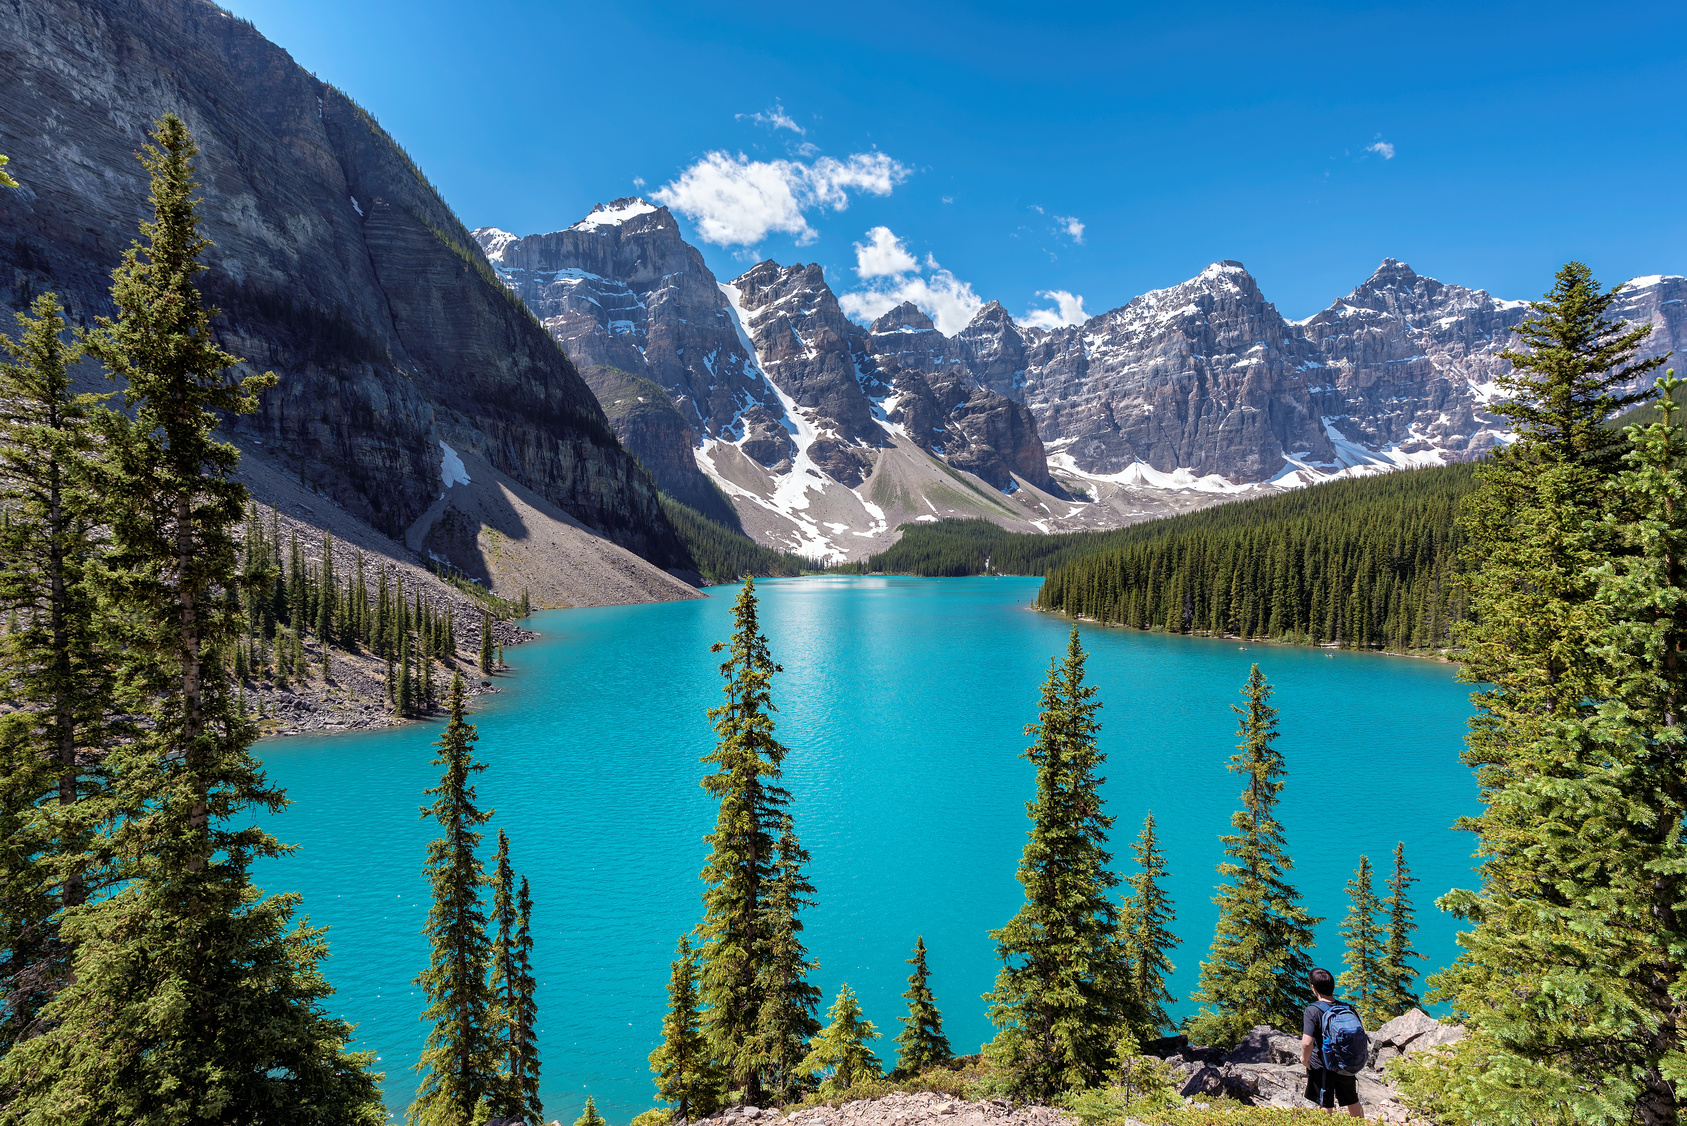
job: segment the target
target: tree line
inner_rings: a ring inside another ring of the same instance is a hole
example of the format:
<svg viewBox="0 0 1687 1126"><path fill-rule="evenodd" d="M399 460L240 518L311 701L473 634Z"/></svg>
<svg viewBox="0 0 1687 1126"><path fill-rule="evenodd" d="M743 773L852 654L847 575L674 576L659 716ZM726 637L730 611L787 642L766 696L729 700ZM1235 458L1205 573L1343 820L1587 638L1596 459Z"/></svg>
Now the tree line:
<svg viewBox="0 0 1687 1126"><path fill-rule="evenodd" d="M1038 607L1101 622L1174 632L1275 639L1358 648L1419 649L1450 646L1455 624L1465 616L1465 594L1458 578L1461 538L1456 519L1459 501L1475 484L1471 466L1454 466L1314 487L1307 495L1273 499L1234 520L1210 520L1198 529L1167 524L1154 537L1085 556L1050 571L1038 596Z"/></svg>
<svg viewBox="0 0 1687 1126"><path fill-rule="evenodd" d="M881 1036L847 983L839 986L824 1024L817 1017L822 995L807 979L816 966L803 945L801 911L817 902L780 777L788 750L776 739L772 681L780 669L771 657L751 579L735 601L733 637L721 644L724 702L709 712L718 738L703 785L719 805L703 875L703 915L695 931L680 938L670 973L661 1044L649 1055L662 1108L638 1122L694 1121L730 1104L785 1105L811 1095L861 1097L887 1076L873 1045ZM992 935L1002 967L986 1002L997 1034L982 1052L991 1090L1014 1098L1048 1100L1107 1085L1171 1025L1175 908L1166 890L1167 867L1151 812L1132 847L1136 869L1121 881L1108 848L1113 822L1103 804L1097 689L1085 682L1086 655L1074 628L1063 660L1052 661L1024 757L1036 767L1035 797L1027 806L1031 827L1017 873L1026 902ZM1315 924L1288 877L1293 867L1275 809L1286 776L1268 684L1256 664L1245 687L1238 750L1229 767L1246 781L1220 866L1220 921L1193 1000L1201 1009L1184 1027L1200 1043L1232 1046L1257 1023L1299 1028ZM1369 858L1360 856L1343 930L1347 951L1341 984L1373 1026L1418 1005L1410 874L1400 845L1384 898L1378 895ZM957 1065L930 982L927 947L916 935L891 1081L911 1082Z"/></svg>

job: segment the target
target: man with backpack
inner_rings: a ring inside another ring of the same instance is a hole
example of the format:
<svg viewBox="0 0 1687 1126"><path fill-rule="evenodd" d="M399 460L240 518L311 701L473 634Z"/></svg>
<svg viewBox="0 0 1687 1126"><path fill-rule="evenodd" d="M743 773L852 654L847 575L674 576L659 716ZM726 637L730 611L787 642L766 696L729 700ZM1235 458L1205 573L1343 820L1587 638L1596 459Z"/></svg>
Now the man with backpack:
<svg viewBox="0 0 1687 1126"><path fill-rule="evenodd" d="M1309 975L1309 984L1315 996L1314 1002L1306 1007L1303 1018L1302 1061L1308 1072L1306 1098L1329 1112L1340 1107L1353 1117L1364 1118L1357 1091L1356 1076L1368 1063L1369 1041L1357 1013L1350 1004L1334 999L1334 978L1328 970L1316 967Z"/></svg>

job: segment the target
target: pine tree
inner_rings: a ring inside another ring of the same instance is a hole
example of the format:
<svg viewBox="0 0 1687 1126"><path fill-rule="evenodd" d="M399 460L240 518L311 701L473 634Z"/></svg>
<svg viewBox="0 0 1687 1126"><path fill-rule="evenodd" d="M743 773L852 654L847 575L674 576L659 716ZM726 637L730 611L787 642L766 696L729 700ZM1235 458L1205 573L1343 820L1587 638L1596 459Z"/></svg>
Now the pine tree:
<svg viewBox="0 0 1687 1126"><path fill-rule="evenodd" d="M1380 1023L1382 998L1386 985L1383 971L1384 937L1378 926L1377 916L1382 906L1375 893L1372 866L1367 856L1362 855L1353 879L1347 885L1350 907L1340 930L1347 944L1344 961L1348 968L1337 979L1337 984L1367 1024L1373 1027Z"/></svg>
<svg viewBox="0 0 1687 1126"><path fill-rule="evenodd" d="M1308 914L1299 904L1299 896L1286 877L1292 868L1281 826L1274 815L1287 771L1281 754L1275 747L1277 710L1269 704L1271 689L1256 663L1243 690L1248 706L1233 708L1241 717L1238 753L1231 758L1230 769L1247 780L1242 809L1231 817L1235 833L1221 836L1228 859L1217 867L1228 883L1220 886L1214 900L1221 911L1208 961L1203 961L1198 989L1191 999L1204 1006L1188 1025L1192 1041L1230 1047L1257 1024L1293 1029L1301 1021L1315 925L1321 920Z"/></svg>
<svg viewBox="0 0 1687 1126"><path fill-rule="evenodd" d="M436 800L421 813L438 821L445 835L429 843L425 872L433 895L424 933L430 941L430 967L415 978L428 1001L421 1018L432 1024L416 1069L423 1076L405 1119L413 1126L472 1126L480 1099L493 1093L496 1061L490 1025L494 1007L487 980L490 956L486 911L479 892L486 874L475 852L483 835L476 829L493 815L477 808L473 775L486 768L472 759L477 730L464 719L464 686L460 675L453 678L449 700L450 718L437 744L440 754L432 761L443 768L440 784L425 792Z"/></svg>
<svg viewBox="0 0 1687 1126"><path fill-rule="evenodd" d="M512 1069L517 1081L524 1120L535 1124L543 1122L543 1108L539 1093L541 1066L537 1043L537 987L532 964L533 944L531 922L533 905L527 876L522 875L517 902L516 967L518 978L511 1058Z"/></svg>
<svg viewBox="0 0 1687 1126"><path fill-rule="evenodd" d="M1017 1092L1041 1098L1103 1083L1112 1055L1112 1031L1127 1019L1128 968L1109 891L1118 884L1105 847L1113 819L1102 812L1097 771L1106 758L1096 746L1096 688L1084 684L1085 655L1076 629L1071 631L1065 662L1053 661L1042 689L1040 721L1026 729L1034 744L1022 755L1036 765L1036 800L1026 805L1032 826L1017 874L1027 901L1005 927L991 933L1003 965L988 999L991 1019L1000 1031L987 1052Z"/></svg>
<svg viewBox="0 0 1687 1126"><path fill-rule="evenodd" d="M813 1041L809 1052L799 1065L801 1072L821 1077L820 1090L822 1094L832 1094L846 1090L859 1083L881 1078L881 1064L869 1045L880 1037L873 1023L865 1019L855 995L847 984L843 984L828 1014L830 1022Z"/></svg>
<svg viewBox="0 0 1687 1126"><path fill-rule="evenodd" d="M1394 851L1394 872L1388 882L1389 896L1381 902L1388 920L1380 966L1380 985L1374 1007L1377 1017L1384 1022L1421 1005L1415 989L1417 971L1410 963L1423 957L1411 947L1411 935L1417 929L1409 896L1410 886L1418 881L1410 873L1405 861L1403 842L1398 842Z"/></svg>
<svg viewBox="0 0 1687 1126"><path fill-rule="evenodd" d="M408 715L413 710L414 702L411 675L411 655L410 636L407 631L400 635L398 646L399 653L396 694L396 710L399 715Z"/></svg>
<svg viewBox="0 0 1687 1126"><path fill-rule="evenodd" d="M481 617L481 632L479 656L479 666L482 672L490 674L494 668L494 651L490 615L483 613Z"/></svg>
<svg viewBox="0 0 1687 1126"><path fill-rule="evenodd" d="M723 1077L714 1063L701 1023L697 985L697 959L687 936L681 936L672 965L668 993L669 1008L662 1025L662 1043L650 1053L649 1062L656 1079L658 1098L673 1105L676 1119L680 1121L695 1121L713 1114L719 1107Z"/></svg>
<svg viewBox="0 0 1687 1126"><path fill-rule="evenodd" d="M733 606L734 630L730 644L716 643L711 651L727 650L728 656L720 668L726 702L708 713L717 733L717 748L702 760L716 769L701 784L719 803L716 827L705 839L711 850L702 873L705 884L698 990L706 1009L705 1027L714 1059L723 1067L729 1088L739 1091L744 1104L759 1105L762 1095L758 1037L768 940L763 930L769 886L775 877L776 843L773 834L779 828L788 796L776 783L786 750L775 738L771 681L781 668L772 662L765 637L760 633L753 580L748 579Z"/></svg>
<svg viewBox="0 0 1687 1126"><path fill-rule="evenodd" d="M802 1073L798 1068L811 1038L820 1028L816 1015L822 992L805 979L816 968L801 940L802 924L798 916L802 908L813 905L813 889L803 872L810 856L799 845L790 816L782 816L776 863L768 886L758 930L761 937L759 994L760 1002L753 1052L766 1096L782 1104L800 1097Z"/></svg>
<svg viewBox="0 0 1687 1126"><path fill-rule="evenodd" d="M1167 874L1165 858L1159 846L1153 814L1149 812L1133 849L1137 862L1137 872L1128 880L1133 891L1125 906L1122 928L1126 936L1130 973L1131 1008L1138 1014L1133 1034L1138 1040L1153 1039L1173 1023L1164 1005L1175 1000L1165 984L1175 970L1168 953L1183 941L1170 930L1175 921L1175 911L1165 885Z"/></svg>
<svg viewBox="0 0 1687 1126"><path fill-rule="evenodd" d="M605 1120L598 1111L593 1096L588 1096L582 1113L575 1121L573 1126L606 1126Z"/></svg>
<svg viewBox="0 0 1687 1126"><path fill-rule="evenodd" d="M495 929L490 951L491 1036L492 1050L498 1061L497 1081L487 1093L487 1104L493 1117L504 1118L520 1117L523 1111L522 1070L517 1056L519 1037L516 1026L521 1016L521 976L518 964L517 937L519 923L513 870L510 865L507 834L500 828L494 865L492 919Z"/></svg>
<svg viewBox="0 0 1687 1126"><path fill-rule="evenodd" d="M236 529L245 512L246 493L233 476L238 452L215 437L219 416L248 413L273 376L226 379L235 358L217 347L195 282L207 244L197 230L192 138L173 114L158 122L142 158L152 177L152 218L112 275L117 320L99 319L85 346L123 386L129 413L99 415L105 459L99 486L111 546L100 575L120 656L118 705L145 719L130 738L115 744L105 760L111 781L90 856L106 862L99 878L114 891L63 912L62 933L75 950L74 977L41 1011L43 1032L15 1046L0 1062L0 1090L8 1091L8 1118L32 1124L153 1121L378 1122L385 1120L367 1055L344 1052L351 1026L326 1015L322 1002L332 992L317 967L327 952L321 929L290 926L297 896L264 896L250 881L248 864L285 850L258 826L258 813L278 810L284 795L268 786L249 748L255 734L229 679L225 656L242 631Z"/></svg>
<svg viewBox="0 0 1687 1126"><path fill-rule="evenodd" d="M953 1057L952 1049L942 1030L941 1016L930 988L926 949L922 936L917 936L913 954L907 961L915 968L908 979L909 988L903 995L909 1006L907 1015L903 1019L903 1030L896 1038L898 1053L893 1076L917 1076L930 1069L948 1064Z"/></svg>
<svg viewBox="0 0 1687 1126"><path fill-rule="evenodd" d="M0 1053L16 1037L34 1032L36 1013L68 971L69 950L58 935L56 912L85 900L84 860L92 830L83 812L104 787L102 766L78 761L78 748L99 746L116 733L109 717L113 661L99 617L92 529L98 502L88 489L98 396L73 393L68 373L81 348L64 340L65 326L56 297L48 293L35 299L31 314L18 314L19 340L0 335L0 349L18 362L0 364L0 572L0 601L15 625L0 644L0 673L13 711L0 722L0 820L4 821L0 854Z"/></svg>

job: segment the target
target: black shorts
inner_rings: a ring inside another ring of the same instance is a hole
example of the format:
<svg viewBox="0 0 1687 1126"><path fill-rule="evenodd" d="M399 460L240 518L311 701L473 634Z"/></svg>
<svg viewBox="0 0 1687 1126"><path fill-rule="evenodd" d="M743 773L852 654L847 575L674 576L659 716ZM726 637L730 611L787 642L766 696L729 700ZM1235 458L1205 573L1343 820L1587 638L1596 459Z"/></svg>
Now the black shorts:
<svg viewBox="0 0 1687 1126"><path fill-rule="evenodd" d="M1316 1105L1326 1108L1346 1107L1359 1103L1356 1077L1315 1068L1309 1069L1305 1097Z"/></svg>

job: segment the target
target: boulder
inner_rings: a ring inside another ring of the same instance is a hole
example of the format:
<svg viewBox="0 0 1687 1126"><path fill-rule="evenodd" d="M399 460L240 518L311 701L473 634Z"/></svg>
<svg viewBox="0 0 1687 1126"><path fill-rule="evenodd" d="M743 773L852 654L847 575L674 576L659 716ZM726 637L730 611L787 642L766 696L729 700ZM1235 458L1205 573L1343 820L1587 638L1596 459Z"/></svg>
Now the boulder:
<svg viewBox="0 0 1687 1126"><path fill-rule="evenodd" d="M1250 1030L1241 1041L1225 1058L1225 1064L1273 1064L1293 1065L1301 1063L1301 1044L1300 1039L1261 1024Z"/></svg>

